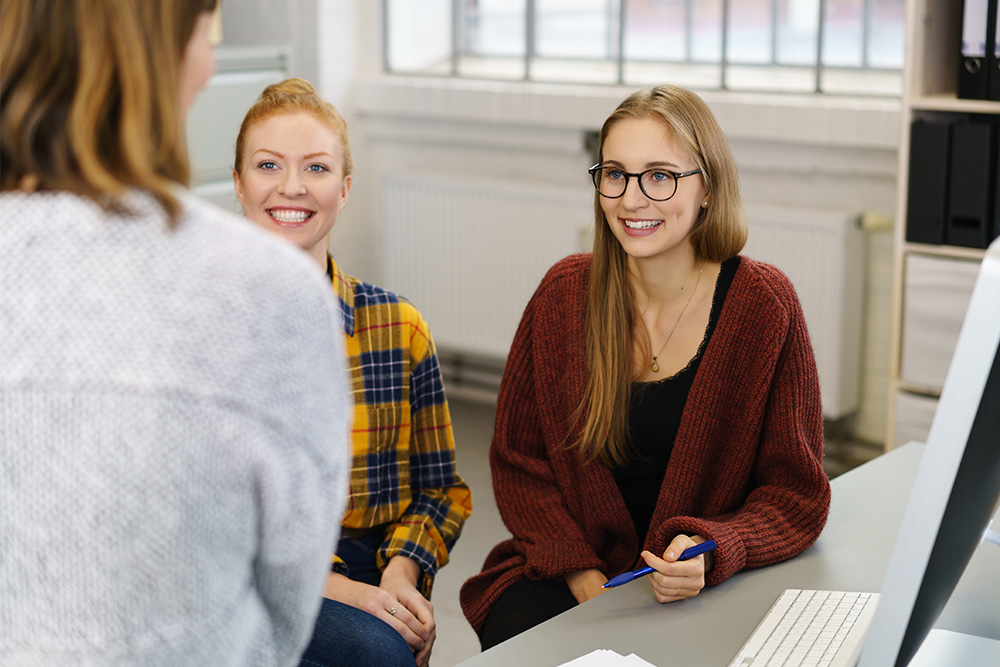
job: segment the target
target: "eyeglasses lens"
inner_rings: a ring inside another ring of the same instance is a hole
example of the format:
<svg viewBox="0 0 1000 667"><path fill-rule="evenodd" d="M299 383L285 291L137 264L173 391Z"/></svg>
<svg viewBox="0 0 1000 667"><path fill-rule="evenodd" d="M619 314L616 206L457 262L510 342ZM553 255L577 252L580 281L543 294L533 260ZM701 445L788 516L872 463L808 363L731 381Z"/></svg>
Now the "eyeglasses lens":
<svg viewBox="0 0 1000 667"><path fill-rule="evenodd" d="M669 172L660 170L647 170L640 175L640 181L641 189L645 195L655 200L664 200L669 198L674 194L676 181ZM631 177L621 170L608 167L594 171L594 183L601 194L607 197L618 197L623 194L627 186L627 182Z"/></svg>

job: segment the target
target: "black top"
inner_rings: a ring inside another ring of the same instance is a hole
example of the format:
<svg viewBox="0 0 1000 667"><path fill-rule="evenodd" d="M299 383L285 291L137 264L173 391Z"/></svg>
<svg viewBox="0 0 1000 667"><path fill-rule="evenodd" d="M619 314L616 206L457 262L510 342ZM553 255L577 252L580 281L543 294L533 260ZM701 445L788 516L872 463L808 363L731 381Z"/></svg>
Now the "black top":
<svg viewBox="0 0 1000 667"><path fill-rule="evenodd" d="M723 261L715 287L709 321L704 337L697 352L685 368L674 375L657 381L632 383L629 420L631 450L630 463L613 471L617 485L635 525L640 545L644 542L663 481L684 408L704 351L718 321L721 310L739 264L739 256Z"/></svg>

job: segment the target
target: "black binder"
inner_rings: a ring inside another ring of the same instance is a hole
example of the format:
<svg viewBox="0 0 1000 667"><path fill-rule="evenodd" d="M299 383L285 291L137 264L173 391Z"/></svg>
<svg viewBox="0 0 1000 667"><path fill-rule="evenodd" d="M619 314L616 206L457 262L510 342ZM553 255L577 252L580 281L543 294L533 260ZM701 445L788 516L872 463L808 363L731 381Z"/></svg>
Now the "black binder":
<svg viewBox="0 0 1000 667"><path fill-rule="evenodd" d="M998 0L989 0L990 4L988 18L993 31L989 35L989 39L992 45L989 49L987 58L988 68L988 89L987 98L996 101L1000 101L1000 42L997 38L1000 33L997 28L1000 23L1000 11L998 11Z"/></svg>
<svg viewBox="0 0 1000 667"><path fill-rule="evenodd" d="M991 68L990 61L994 56L996 0L964 0L963 13L961 52L957 90L957 97L969 99L987 99L990 92L989 77Z"/></svg>
<svg viewBox="0 0 1000 667"><path fill-rule="evenodd" d="M994 166L994 177L993 182L994 192L993 225L990 231L989 242L1000 236L1000 127L994 132L997 136L997 144L995 148L995 154L996 162Z"/></svg>
<svg viewBox="0 0 1000 667"><path fill-rule="evenodd" d="M910 147L906 223L906 241L934 244L943 244L945 240L948 180L950 153L951 125L946 120L913 122L910 129Z"/></svg>
<svg viewBox="0 0 1000 667"><path fill-rule="evenodd" d="M948 204L946 242L951 245L985 248L992 237L994 224L993 207L995 196L995 155L997 146L996 127L992 124L980 121L958 122L952 126L951 155L949 171Z"/></svg>

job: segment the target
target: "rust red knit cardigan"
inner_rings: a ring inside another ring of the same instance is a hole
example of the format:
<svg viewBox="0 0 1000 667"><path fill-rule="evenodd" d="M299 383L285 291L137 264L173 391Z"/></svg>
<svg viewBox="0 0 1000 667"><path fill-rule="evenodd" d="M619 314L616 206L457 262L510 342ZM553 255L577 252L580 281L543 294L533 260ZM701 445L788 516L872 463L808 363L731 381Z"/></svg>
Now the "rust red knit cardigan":
<svg viewBox="0 0 1000 667"><path fill-rule="evenodd" d="M495 495L503 519L514 538L499 543L487 557L483 571L463 584L460 597L464 614L478 633L497 596L521 578L546 579L593 567L610 577L638 566L641 547L659 554L676 534L696 534L718 541L714 569L707 575L707 585L716 585L743 569L772 564L794 556L813 544L827 521L831 488L822 467L823 439L820 393L815 362L800 305L788 277L772 266L742 257L713 335L705 352L689 395L646 542L641 546L610 469L598 462L582 465L575 450L566 450L573 412L581 399L586 380L585 316L590 254L578 254L558 262L546 275L525 311L509 355L500 392L490 457Z"/></svg>

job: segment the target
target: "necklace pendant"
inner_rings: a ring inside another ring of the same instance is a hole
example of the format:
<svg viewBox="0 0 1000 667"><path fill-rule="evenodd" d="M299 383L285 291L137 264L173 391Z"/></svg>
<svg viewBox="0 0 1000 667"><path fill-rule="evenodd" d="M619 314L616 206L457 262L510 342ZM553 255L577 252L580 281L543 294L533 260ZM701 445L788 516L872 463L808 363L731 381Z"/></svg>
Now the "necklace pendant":
<svg viewBox="0 0 1000 667"><path fill-rule="evenodd" d="M659 371L659 366L656 357L653 357L652 363L650 365L650 370L655 373Z"/></svg>

